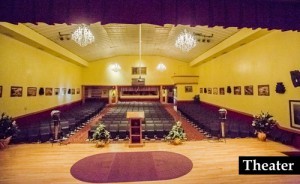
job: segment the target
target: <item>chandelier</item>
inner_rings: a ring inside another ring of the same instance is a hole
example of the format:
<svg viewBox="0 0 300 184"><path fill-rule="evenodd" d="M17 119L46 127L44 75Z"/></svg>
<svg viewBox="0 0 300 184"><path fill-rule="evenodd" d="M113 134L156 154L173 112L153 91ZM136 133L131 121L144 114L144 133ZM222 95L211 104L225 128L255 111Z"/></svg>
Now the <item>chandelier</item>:
<svg viewBox="0 0 300 184"><path fill-rule="evenodd" d="M178 36L176 41L175 46L185 52L188 52L197 45L196 44L197 41L192 33L188 32L185 28L184 31Z"/></svg>
<svg viewBox="0 0 300 184"><path fill-rule="evenodd" d="M164 64L160 63L161 64L158 64L157 68L156 66L157 70L158 70L162 72L162 71L166 70L166 66Z"/></svg>
<svg viewBox="0 0 300 184"><path fill-rule="evenodd" d="M114 65L113 63L112 69L115 73L116 72L120 71L121 68L119 64L115 63Z"/></svg>
<svg viewBox="0 0 300 184"><path fill-rule="evenodd" d="M82 47L84 47L88 45L89 44L93 43L95 41L95 37L94 36L90 30L86 25L83 24L81 25L73 32L71 36L72 40L73 40Z"/></svg>

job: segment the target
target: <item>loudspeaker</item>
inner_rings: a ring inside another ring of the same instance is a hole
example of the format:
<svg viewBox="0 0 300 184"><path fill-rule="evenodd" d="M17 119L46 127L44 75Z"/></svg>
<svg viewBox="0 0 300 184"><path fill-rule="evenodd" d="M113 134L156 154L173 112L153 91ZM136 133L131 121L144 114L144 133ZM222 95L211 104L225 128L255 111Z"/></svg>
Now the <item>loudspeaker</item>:
<svg viewBox="0 0 300 184"><path fill-rule="evenodd" d="M290 71L292 83L293 83L294 87L296 87L300 86L300 71L298 70L293 70L295 71Z"/></svg>

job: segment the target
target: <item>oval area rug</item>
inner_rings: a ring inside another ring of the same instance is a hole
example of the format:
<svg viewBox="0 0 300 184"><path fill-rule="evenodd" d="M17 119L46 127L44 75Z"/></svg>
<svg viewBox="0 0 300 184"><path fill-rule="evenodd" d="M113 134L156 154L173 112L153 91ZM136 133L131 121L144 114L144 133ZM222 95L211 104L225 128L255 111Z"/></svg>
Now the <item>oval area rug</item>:
<svg viewBox="0 0 300 184"><path fill-rule="evenodd" d="M77 179L86 182L99 183L122 182L149 181L173 179L184 175L191 171L193 164L190 159L183 155L171 152L161 151L152 151L148 152L122 152L106 153L94 155L84 158L78 161L71 167L70 171L72 176Z"/></svg>

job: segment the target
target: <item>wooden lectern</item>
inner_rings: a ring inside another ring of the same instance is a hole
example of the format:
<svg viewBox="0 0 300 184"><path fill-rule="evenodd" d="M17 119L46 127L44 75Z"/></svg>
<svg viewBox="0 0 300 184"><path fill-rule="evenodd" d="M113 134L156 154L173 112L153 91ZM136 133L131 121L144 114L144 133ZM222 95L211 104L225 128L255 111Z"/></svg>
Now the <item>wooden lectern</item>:
<svg viewBox="0 0 300 184"><path fill-rule="evenodd" d="M143 146L142 137L142 123L144 119L144 112L127 112L127 118L129 121L129 147Z"/></svg>

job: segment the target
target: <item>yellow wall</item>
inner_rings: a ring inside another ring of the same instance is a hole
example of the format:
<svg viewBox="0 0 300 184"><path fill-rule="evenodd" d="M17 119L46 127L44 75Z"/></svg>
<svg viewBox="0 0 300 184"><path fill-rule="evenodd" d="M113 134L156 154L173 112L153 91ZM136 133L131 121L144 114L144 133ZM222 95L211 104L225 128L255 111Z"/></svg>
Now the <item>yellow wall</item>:
<svg viewBox="0 0 300 184"><path fill-rule="evenodd" d="M193 97L199 92L198 88L196 84L178 84L176 85L177 93L176 100L179 101L193 101ZM186 91L187 86L188 88L190 87L192 88L192 92Z"/></svg>
<svg viewBox="0 0 300 184"><path fill-rule="evenodd" d="M39 89L40 87L61 88L81 88L82 71L81 67L77 66L59 58L27 45L9 37L0 34L0 61L1 65L0 70L0 86L3 86L2 95L0 99L0 112L4 112L11 116L15 117L30 113L39 111L60 105L77 101L81 99L81 94L69 95L62 95L42 96L38 95L34 97L27 97L27 87L36 87ZM11 86L19 86L23 87L23 93L22 97L10 97L10 90Z"/></svg>
<svg viewBox="0 0 300 184"><path fill-rule="evenodd" d="M300 70L300 33L294 32L285 32L275 31L255 41L242 46L228 53L208 62L194 68L196 74L199 75L199 87L207 88L224 87L226 92L226 86L232 86L232 94L218 95L200 94L200 100L227 108L251 114L256 114L262 111L271 113L279 122L282 127L290 127L289 100L300 100L300 88L294 88L291 81L290 70ZM258 96L257 85L270 85L270 96ZM275 92L276 82L283 82L287 91L283 94L278 94ZM244 85L254 85L254 95L250 96L244 95ZM233 86L242 86L242 95L233 95Z"/></svg>
<svg viewBox="0 0 300 184"><path fill-rule="evenodd" d="M187 63L176 60L163 57L155 56L142 56L142 62L139 62L139 56L120 56L118 57L114 57L93 62L91 62L87 68L83 68L83 84L86 85L131 85L131 79L140 77L137 75L131 75L131 68L140 66L147 67L147 75L142 75L143 78L145 78L145 85L158 85L173 84L172 76L175 74L179 75L186 74L191 74L191 69ZM117 63L121 66L121 70L118 72L112 72L111 64ZM155 69L159 63L163 63L167 68L165 71L161 72Z"/></svg>

